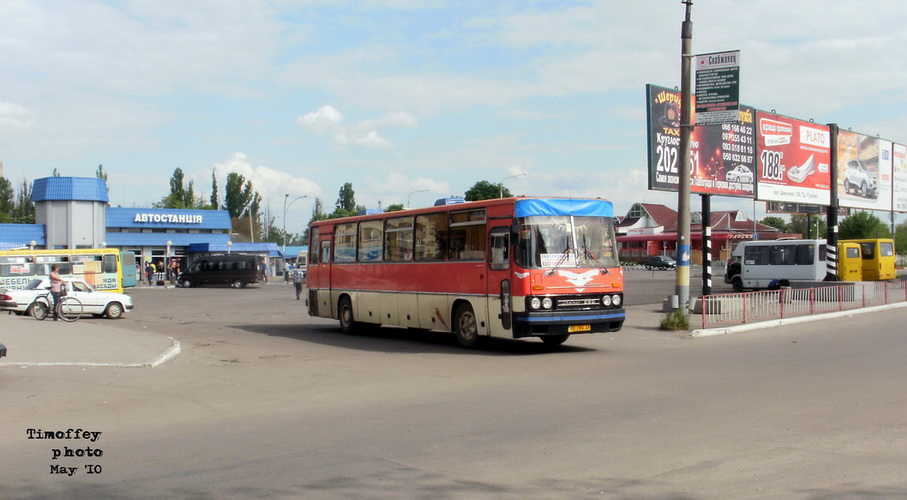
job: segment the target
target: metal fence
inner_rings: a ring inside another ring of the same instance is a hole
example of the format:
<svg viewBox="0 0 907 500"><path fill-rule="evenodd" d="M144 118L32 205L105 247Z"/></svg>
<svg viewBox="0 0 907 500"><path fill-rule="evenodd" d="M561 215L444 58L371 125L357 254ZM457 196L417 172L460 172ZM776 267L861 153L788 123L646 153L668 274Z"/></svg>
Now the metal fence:
<svg viewBox="0 0 907 500"><path fill-rule="evenodd" d="M706 328L722 325L746 323L846 310L907 301L907 281L893 282L850 283L812 288L801 288L712 295L704 296L702 300L702 328Z"/></svg>

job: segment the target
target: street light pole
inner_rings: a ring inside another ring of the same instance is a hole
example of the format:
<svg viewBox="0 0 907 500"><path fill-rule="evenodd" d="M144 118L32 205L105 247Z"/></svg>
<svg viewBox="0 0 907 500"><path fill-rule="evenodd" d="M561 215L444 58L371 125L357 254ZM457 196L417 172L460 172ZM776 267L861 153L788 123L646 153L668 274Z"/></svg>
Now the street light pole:
<svg viewBox="0 0 907 500"><path fill-rule="evenodd" d="M678 309L687 315L690 309L689 294L691 241L690 236L691 213L690 208L691 178L691 137L694 124L692 122L692 94L690 84L692 49L693 26L691 15L692 0L681 0L685 7L685 18L682 23L681 36L681 105L679 181L678 186L678 219L676 251L675 292L678 302Z"/></svg>
<svg viewBox="0 0 907 500"><path fill-rule="evenodd" d="M511 178L515 178L528 175L527 172L522 172L522 173L514 175L508 176L503 179L499 182L499 198L503 198L503 184L506 180Z"/></svg>
<svg viewBox="0 0 907 500"><path fill-rule="evenodd" d="M411 195L417 193L430 191L430 188L423 188L425 189L421 189L410 192L407 198L407 203L406 208L410 208L410 199Z"/></svg>
<svg viewBox="0 0 907 500"><path fill-rule="evenodd" d="M297 197L293 200L288 203L288 199L290 195L287 193L285 195L283 211L283 238L282 236L283 244L283 250L284 258L286 258L285 254L286 252L286 241L287 237L286 226L286 219L287 209L296 201L303 198L307 198L307 195L302 195Z"/></svg>

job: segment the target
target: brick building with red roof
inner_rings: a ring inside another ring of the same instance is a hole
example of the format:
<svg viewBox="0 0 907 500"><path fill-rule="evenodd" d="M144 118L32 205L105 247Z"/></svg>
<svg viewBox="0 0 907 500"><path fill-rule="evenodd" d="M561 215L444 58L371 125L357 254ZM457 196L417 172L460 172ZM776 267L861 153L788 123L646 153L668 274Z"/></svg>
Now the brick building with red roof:
<svg viewBox="0 0 907 500"><path fill-rule="evenodd" d="M676 252L678 216L676 211L666 206L657 204L635 203L617 225L617 237L620 261L625 262L640 262L650 255L666 255L674 257ZM738 242L756 239L777 239L783 237L801 238L798 234L782 233L776 228L751 220L740 210L712 211L711 218L712 260L727 260ZM702 255L702 214L694 211L691 215L691 240L692 252L691 261L695 264L700 264Z"/></svg>

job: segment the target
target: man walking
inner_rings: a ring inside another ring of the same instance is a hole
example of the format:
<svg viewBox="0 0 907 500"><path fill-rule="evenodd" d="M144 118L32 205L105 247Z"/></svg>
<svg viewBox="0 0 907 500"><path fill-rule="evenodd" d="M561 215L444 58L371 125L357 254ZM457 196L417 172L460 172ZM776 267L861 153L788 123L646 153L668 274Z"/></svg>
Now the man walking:
<svg viewBox="0 0 907 500"><path fill-rule="evenodd" d="M304 280L302 271L298 268L295 268L292 272L292 276L296 294L296 300L300 300L300 297Z"/></svg>

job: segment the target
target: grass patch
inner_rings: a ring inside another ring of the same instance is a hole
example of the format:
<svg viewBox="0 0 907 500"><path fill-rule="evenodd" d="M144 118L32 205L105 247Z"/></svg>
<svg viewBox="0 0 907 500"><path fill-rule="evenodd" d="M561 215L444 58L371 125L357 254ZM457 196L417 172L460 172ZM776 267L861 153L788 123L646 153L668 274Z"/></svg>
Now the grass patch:
<svg viewBox="0 0 907 500"><path fill-rule="evenodd" d="M666 315L666 316L661 322L659 328L662 330L678 331L679 330L689 330L690 328L689 316L681 309L677 309Z"/></svg>

